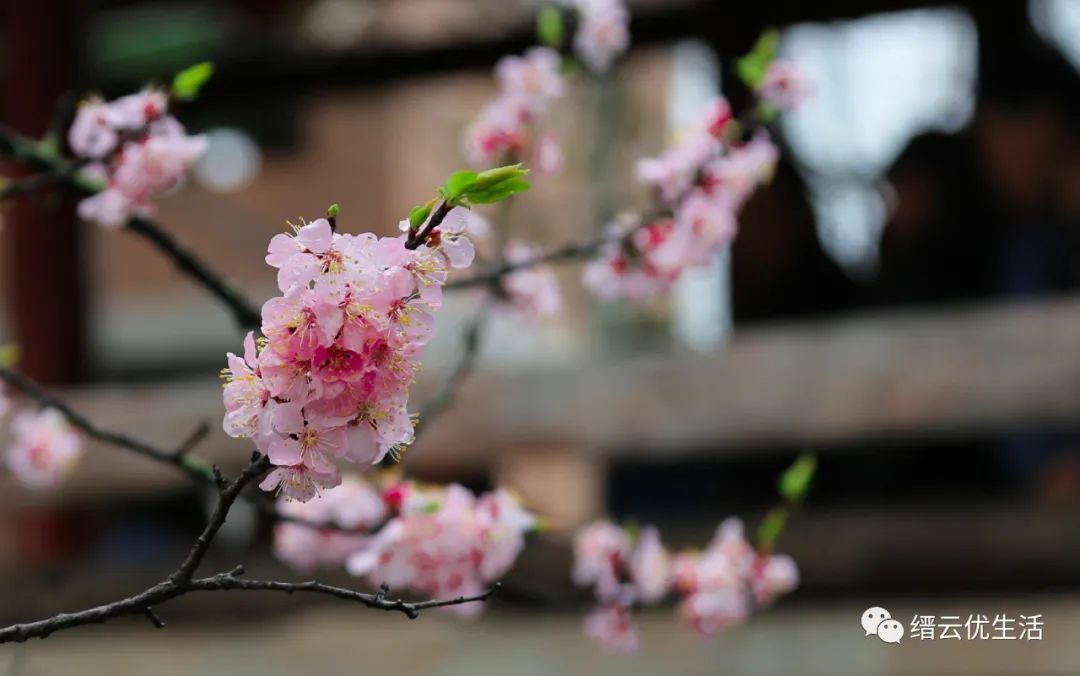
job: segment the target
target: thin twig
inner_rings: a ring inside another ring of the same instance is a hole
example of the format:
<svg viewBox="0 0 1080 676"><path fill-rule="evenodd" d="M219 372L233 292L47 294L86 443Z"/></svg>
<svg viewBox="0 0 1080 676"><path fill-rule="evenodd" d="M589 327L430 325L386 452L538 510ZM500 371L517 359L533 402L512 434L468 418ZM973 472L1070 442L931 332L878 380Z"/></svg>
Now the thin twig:
<svg viewBox="0 0 1080 676"><path fill-rule="evenodd" d="M479 356L483 333L492 309L493 299L488 298L463 331L460 356L457 363L442 383L434 396L421 407L418 421L414 427L414 438L418 436L431 420L452 405L461 386L471 373Z"/></svg>
<svg viewBox="0 0 1080 676"><path fill-rule="evenodd" d="M244 329L257 329L261 323L261 311L247 299L222 276L212 269L191 250L181 243L170 233L153 221L142 217L134 217L127 223L127 230L136 234L147 240L172 260L180 270L199 283L231 311L238 325Z"/></svg>
<svg viewBox="0 0 1080 676"><path fill-rule="evenodd" d="M91 438L177 468L198 484L217 487L220 476L213 465L190 453L205 436L210 429L205 420L174 450L159 447L140 439L103 428L25 375L9 368L0 367L0 379L20 391L43 407L56 409L75 427ZM273 501L260 492L247 492L242 497L265 516L276 521L284 521L320 530L348 533L362 533L368 530L359 528L342 528L332 523L316 522L279 513Z"/></svg>
<svg viewBox="0 0 1080 676"><path fill-rule="evenodd" d="M497 285L505 277L515 272L541 265L589 258L597 252L605 243L622 239L625 235L615 238L610 235L603 235L587 241L568 244L548 252L520 262L502 262L481 273L468 277L448 281L443 288L448 291L453 291L476 287Z"/></svg>
<svg viewBox="0 0 1080 676"><path fill-rule="evenodd" d="M202 483L213 482L213 475L211 466L201 459L187 453L193 440L197 442L201 428L196 430L180 448L187 449L183 453L160 448L137 438L100 427L81 413L25 375L10 368L0 367L0 379L23 393L44 407L54 409L63 414L69 423L92 438L133 452L139 455L176 467L192 478Z"/></svg>
<svg viewBox="0 0 1080 676"><path fill-rule="evenodd" d="M242 567L210 577L194 579L193 575L225 521L232 506L248 484L264 474L271 466L269 459L255 452L251 462L236 479L225 486L220 493L217 505L188 555L176 570L168 578L137 594L111 603L72 613L61 613L45 620L13 625L0 629L0 643L23 642L32 638L45 638L59 631L96 623L102 623L126 615L146 615L158 626L165 625L154 612L153 607L188 593L202 591L276 591L288 593L314 593L359 603L371 608L400 612L413 619L426 609L484 601L499 589L497 584L480 595L441 600L414 602L387 599L385 590L373 595L311 581L298 583L275 581L249 580L239 577L244 572Z"/></svg>
<svg viewBox="0 0 1080 676"><path fill-rule="evenodd" d="M259 308L250 302L222 276L157 223L144 217L132 217L127 224L126 229L143 237L174 262L179 269L204 287L230 310L239 326L245 329L256 329L262 324ZM92 194L99 191L100 187L79 177L78 172L86 163L82 160L70 160L46 154L38 145L9 128L0 126L0 154L5 154L43 171L28 178L14 181L0 190L0 199L24 194L58 183L66 183L80 193Z"/></svg>
<svg viewBox="0 0 1080 676"><path fill-rule="evenodd" d="M426 242L432 231L440 225L446 217L455 207L447 201L441 201L429 218L426 224L415 232L411 232L407 238L405 248L410 250L414 250Z"/></svg>

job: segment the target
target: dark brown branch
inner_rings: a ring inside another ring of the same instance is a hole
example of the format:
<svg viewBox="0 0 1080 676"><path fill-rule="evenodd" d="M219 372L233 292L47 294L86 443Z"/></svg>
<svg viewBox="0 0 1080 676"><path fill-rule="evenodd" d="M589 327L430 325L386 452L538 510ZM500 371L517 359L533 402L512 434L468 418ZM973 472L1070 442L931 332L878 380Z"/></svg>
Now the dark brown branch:
<svg viewBox="0 0 1080 676"><path fill-rule="evenodd" d="M434 396L420 408L419 418L414 428L414 436L418 436L431 420L452 405L461 386L471 373L479 356L483 333L492 309L492 299L487 299L463 331L461 354L455 366L442 383Z"/></svg>
<svg viewBox="0 0 1080 676"><path fill-rule="evenodd" d="M255 453L251 462L235 480L227 484L220 492L218 503L187 557L167 579L137 594L115 602L72 613L61 613L45 620L14 625L0 629L0 643L23 642L32 638L45 638L59 631L91 624L102 623L126 615L146 615L158 627L165 625L154 612L153 607L188 593L203 591L275 591L289 593L314 593L359 603L371 608L401 612L413 619L424 609L484 601L498 589L498 585L476 596L413 603L386 597L388 590L384 587L375 595L327 585L314 581L297 583L242 579L243 567L238 567L229 572L198 579L192 577L226 519L230 509L247 485L264 474L271 467L268 458Z"/></svg>
<svg viewBox="0 0 1080 676"><path fill-rule="evenodd" d="M414 250L426 242L432 231L436 228L444 221L446 217L455 207L446 201L442 201L434 210L425 225L424 225L415 232L411 232L405 243L405 249Z"/></svg>
<svg viewBox="0 0 1080 676"><path fill-rule="evenodd" d="M45 408L52 408L63 414L70 424L91 438L177 468L198 484L217 487L220 474L215 467L198 457L190 454L194 447L208 434L209 426L204 421L175 449L162 448L140 439L103 428L25 375L9 368L0 367L0 379L21 392ZM281 514L277 511L275 504L262 493L247 492L242 497L265 516L276 521L285 521L320 530L330 530L348 533L367 532L363 529L343 529L332 523L313 522L305 519Z"/></svg>
<svg viewBox="0 0 1080 676"><path fill-rule="evenodd" d="M54 409L63 414L69 423L92 438L133 452L144 457L176 467L202 484L213 480L212 468L206 462L196 457L187 455L191 448L205 433L205 422L176 450L166 450L139 439L100 427L81 413L74 409L61 399L50 393L26 375L6 367L0 367L0 379L31 398L43 407Z"/></svg>
<svg viewBox="0 0 1080 676"><path fill-rule="evenodd" d="M127 229L147 240L173 261L179 269L204 287L231 311L237 324L243 329L257 329L261 324L261 312L222 276L208 266L192 251L152 220L134 216L127 224Z"/></svg>
<svg viewBox="0 0 1080 676"><path fill-rule="evenodd" d="M513 273L540 265L561 262L586 259L594 255L606 242L617 241L609 235L604 235L588 241L568 244L562 247L521 262L512 263L506 262L500 263L479 274L464 278L451 280L445 284L444 289L450 291L486 286L497 286L504 277Z"/></svg>
<svg viewBox="0 0 1080 676"><path fill-rule="evenodd" d="M146 239L174 262L179 269L204 287L230 310L239 326L245 329L257 329L261 323L259 308L252 304L221 275L212 269L193 252L155 222L142 217L133 217L127 224L128 230ZM52 185L64 183L81 193L92 194L98 191L99 187L79 179L78 170L86 163L81 160L69 160L45 153L38 145L10 129L0 126L0 153L43 171L28 178L14 181L0 189L0 199L25 194Z"/></svg>

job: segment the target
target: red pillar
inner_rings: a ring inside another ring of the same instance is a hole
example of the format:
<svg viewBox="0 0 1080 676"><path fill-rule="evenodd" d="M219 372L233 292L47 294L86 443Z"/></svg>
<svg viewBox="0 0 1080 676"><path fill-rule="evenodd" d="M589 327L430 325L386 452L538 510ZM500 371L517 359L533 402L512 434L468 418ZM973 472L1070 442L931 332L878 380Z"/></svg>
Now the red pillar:
<svg viewBox="0 0 1080 676"><path fill-rule="evenodd" d="M54 191L9 201L3 213L3 236L6 240L3 268L8 296L5 300L12 334L4 339L13 340L21 347L20 369L47 385L75 382L82 371L84 343L83 259L73 200ZM57 102L69 92L74 81L75 32L73 26L75 16L70 0L0 0L0 61L3 65L0 83L0 120L19 132L37 138L44 133L52 120ZM25 174L25 170L7 167L9 177Z"/></svg>

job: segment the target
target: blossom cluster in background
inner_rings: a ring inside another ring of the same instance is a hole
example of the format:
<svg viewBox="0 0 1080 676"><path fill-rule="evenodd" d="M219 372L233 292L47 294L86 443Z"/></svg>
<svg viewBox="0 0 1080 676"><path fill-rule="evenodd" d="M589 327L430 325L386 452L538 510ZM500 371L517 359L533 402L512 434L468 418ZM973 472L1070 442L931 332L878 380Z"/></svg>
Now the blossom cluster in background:
<svg viewBox="0 0 1080 676"><path fill-rule="evenodd" d="M421 347L431 338L435 312L442 304L442 289L450 267L466 267L472 262L474 248L464 231L464 220L453 210L425 242L410 250L407 235L380 238L370 233L356 235L336 233L329 220L322 218L271 239L266 261L278 270L278 285L283 295L267 301L262 308L262 342L248 335L242 357L229 353L224 394L224 430L232 437L250 437L275 466L261 487L304 502L341 481L337 460L366 464L377 463L389 452L412 442L414 423L407 410L409 389L417 372Z"/></svg>
<svg viewBox="0 0 1080 676"><path fill-rule="evenodd" d="M562 1L576 13L573 46L576 55L590 71L599 74L609 71L615 59L626 51L630 44L630 35L629 28L630 16L623 0L564 0Z"/></svg>
<svg viewBox="0 0 1080 676"><path fill-rule="evenodd" d="M148 89L108 102L95 98L81 102L68 133L68 145L84 164L82 176L103 183L103 190L79 202L79 217L108 228L122 228L133 215L149 216L154 212L153 198L181 183L208 145L204 136L187 134L182 124L168 113L169 96L164 90Z"/></svg>
<svg viewBox="0 0 1080 676"><path fill-rule="evenodd" d="M721 98L712 102L696 124L683 131L674 144L657 157L639 160L637 167L638 178L653 189L660 214L650 218L625 214L608 226L609 238L596 259L586 266L583 275L584 284L601 300L624 299L642 301L667 292L685 269L707 265L721 249L729 245L737 233L736 214L757 187L771 178L778 156L776 147L764 129L759 129L748 141L736 142L732 138L739 129L727 100Z"/></svg>
<svg viewBox="0 0 1080 676"><path fill-rule="evenodd" d="M798 569L790 557L757 552L744 537L742 522L729 518L720 525L713 539L703 551L686 551L673 556L664 548L657 528L646 527L635 533L604 520L588 524L575 534L573 579L576 585L593 589L598 605L585 619L585 633L612 652L635 652L640 642L630 613L634 607L657 603L673 591L680 597L679 613L698 633L708 636L746 619L753 609L767 606L780 596L793 590L798 585Z"/></svg>
<svg viewBox="0 0 1080 676"><path fill-rule="evenodd" d="M59 411L49 408L38 410L18 410L12 413L14 406L0 387L0 421L12 416L10 428L11 436L4 458L6 466L17 481L31 489L47 489L57 487L81 458L83 451L82 439Z"/></svg>
<svg viewBox="0 0 1080 676"><path fill-rule="evenodd" d="M562 166L562 152L557 140L552 134L537 130L537 122L547 110L550 102L564 95L565 85L561 72L561 58L558 52L548 47L533 47L522 56L506 56L499 61L495 69L499 90L495 98L488 103L464 133L464 152L471 165L480 168L506 162L526 161L544 173L558 172Z"/></svg>
<svg viewBox="0 0 1080 676"><path fill-rule="evenodd" d="M277 556L301 572L344 565L351 574L368 579L373 586L384 584L433 598L449 598L480 593L509 570L524 547L526 534L537 527L537 518L521 508L514 497L503 489L477 496L461 485L424 486L409 482L393 482L382 490L360 477L346 477L339 488L326 492L305 503L279 501L280 513L336 528L320 529L287 521L276 525L274 545ZM482 611L482 604L466 604L450 608L455 612L469 617Z"/></svg>

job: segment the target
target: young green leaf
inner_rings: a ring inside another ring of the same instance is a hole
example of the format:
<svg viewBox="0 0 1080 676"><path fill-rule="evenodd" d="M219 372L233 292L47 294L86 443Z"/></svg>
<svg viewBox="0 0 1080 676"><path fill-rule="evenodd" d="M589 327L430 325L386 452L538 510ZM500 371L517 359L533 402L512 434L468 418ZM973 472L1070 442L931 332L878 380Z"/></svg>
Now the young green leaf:
<svg viewBox="0 0 1080 676"><path fill-rule="evenodd" d="M755 90L759 88L769 67L775 57L779 42L779 32L775 29L768 29L758 38L750 52L736 61L736 74L749 88Z"/></svg>
<svg viewBox="0 0 1080 676"><path fill-rule="evenodd" d="M764 517L758 528L756 541L759 550L764 551L771 551L776 541L779 537L785 527L788 516L788 510L783 507L778 507L770 510Z"/></svg>
<svg viewBox="0 0 1080 676"><path fill-rule="evenodd" d="M409 217L410 230L415 231L427 220L431 213L433 207L429 204L412 207Z"/></svg>
<svg viewBox="0 0 1080 676"><path fill-rule="evenodd" d="M474 190L482 190L487 189L505 181L526 176L530 171L526 169L522 169L522 165L519 163L512 165L508 165L487 170L476 175L476 179L472 187Z"/></svg>
<svg viewBox="0 0 1080 676"><path fill-rule="evenodd" d="M781 474L778 481L778 491L785 500L791 503L799 502L804 498L809 489L815 473L817 460L813 455L802 455L792 465Z"/></svg>
<svg viewBox="0 0 1080 676"><path fill-rule="evenodd" d="M186 101L196 99L201 89L211 77L214 71L213 63L208 61L193 65L177 73L173 80L172 87L172 95L177 99Z"/></svg>
<svg viewBox="0 0 1080 676"><path fill-rule="evenodd" d="M340 205L337 203L333 203L328 207L327 212L327 218L335 218L339 215L340 211Z"/></svg>
<svg viewBox="0 0 1080 676"><path fill-rule="evenodd" d="M15 344L8 344L0 346L0 367L9 368L15 365L20 360L20 348Z"/></svg>
<svg viewBox="0 0 1080 676"><path fill-rule="evenodd" d="M470 191L467 195L468 200L474 204L488 204L502 201L515 194L527 191L531 188L531 184L522 178L516 177L505 180L486 189Z"/></svg>
<svg viewBox="0 0 1080 676"><path fill-rule="evenodd" d="M537 13L537 34L540 43L557 50L561 48L565 34L562 13L558 7L552 6L545 6Z"/></svg>
<svg viewBox="0 0 1080 676"><path fill-rule="evenodd" d="M476 183L478 176L477 172L467 171L457 171L449 177L442 193L447 201L455 201L464 196Z"/></svg>

